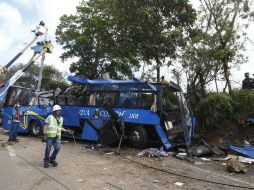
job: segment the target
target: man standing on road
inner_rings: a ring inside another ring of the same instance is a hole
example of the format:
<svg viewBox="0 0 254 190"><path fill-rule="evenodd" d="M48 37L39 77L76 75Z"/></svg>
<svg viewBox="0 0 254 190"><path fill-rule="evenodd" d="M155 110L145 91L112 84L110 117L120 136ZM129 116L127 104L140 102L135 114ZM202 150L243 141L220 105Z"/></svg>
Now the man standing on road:
<svg viewBox="0 0 254 190"><path fill-rule="evenodd" d="M17 131L20 124L20 115L21 117L20 113L19 108L20 110L20 104L17 102L14 106L12 114L12 121L11 119L12 123L11 128L10 127L9 140L7 141L12 142L10 141L18 142L17 137Z"/></svg>
<svg viewBox="0 0 254 190"><path fill-rule="evenodd" d="M254 89L254 79L252 78L250 78L249 73L248 71L246 74L245 72L245 78L242 82L242 88L245 89Z"/></svg>
<svg viewBox="0 0 254 190"><path fill-rule="evenodd" d="M55 105L54 107L53 105L53 115L50 115L46 118L43 132L44 134L43 140L46 142L45 156L44 159L44 168L48 168L49 167L49 163L55 167L59 164L56 161L56 157L60 150L61 144L61 133L62 131L67 132L71 132L71 130L67 130L62 127L63 125L63 118L60 116L61 108L59 105ZM52 154L50 155L52 145L54 148L54 150Z"/></svg>

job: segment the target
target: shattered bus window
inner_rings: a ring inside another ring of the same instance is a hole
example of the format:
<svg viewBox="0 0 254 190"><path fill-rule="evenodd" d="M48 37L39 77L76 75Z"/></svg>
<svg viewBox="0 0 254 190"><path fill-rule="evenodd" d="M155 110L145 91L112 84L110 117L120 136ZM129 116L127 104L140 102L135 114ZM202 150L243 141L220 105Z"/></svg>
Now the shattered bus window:
<svg viewBox="0 0 254 190"><path fill-rule="evenodd" d="M120 92L119 103L119 107L123 107L132 108L138 107L138 94L140 93L136 92L128 91L123 91L125 92Z"/></svg>
<svg viewBox="0 0 254 190"><path fill-rule="evenodd" d="M153 105L156 100L155 101L156 95L156 94L148 92L146 93L141 93L140 102L140 107L143 108L148 108L150 109L152 105Z"/></svg>
<svg viewBox="0 0 254 190"><path fill-rule="evenodd" d="M116 98L117 94L114 92L99 92L96 97L96 106L100 106L98 107L105 105L105 104L111 107L114 107L116 102Z"/></svg>

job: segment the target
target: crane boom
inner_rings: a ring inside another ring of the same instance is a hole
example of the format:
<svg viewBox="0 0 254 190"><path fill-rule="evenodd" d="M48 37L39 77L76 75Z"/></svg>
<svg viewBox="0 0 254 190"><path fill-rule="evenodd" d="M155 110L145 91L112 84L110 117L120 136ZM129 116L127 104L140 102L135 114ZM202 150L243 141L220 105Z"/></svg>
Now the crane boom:
<svg viewBox="0 0 254 190"><path fill-rule="evenodd" d="M30 42L15 56L4 66L2 67L0 67L0 75L4 74L13 63L28 49L38 38L40 36L44 34L45 34L46 30L45 25L43 21L41 21L37 27L36 25L36 29L31 31L35 34L35 35L31 42Z"/></svg>
<svg viewBox="0 0 254 190"><path fill-rule="evenodd" d="M23 68L19 70L1 87L0 88L0 102L1 106L4 100L8 90L10 87L11 86L15 84L17 80L18 80L24 75L26 70L39 59L39 58L47 53L52 53L53 50L53 46L50 41L46 41L46 42L37 43L39 44L32 49L34 49L34 53L30 60L28 62Z"/></svg>

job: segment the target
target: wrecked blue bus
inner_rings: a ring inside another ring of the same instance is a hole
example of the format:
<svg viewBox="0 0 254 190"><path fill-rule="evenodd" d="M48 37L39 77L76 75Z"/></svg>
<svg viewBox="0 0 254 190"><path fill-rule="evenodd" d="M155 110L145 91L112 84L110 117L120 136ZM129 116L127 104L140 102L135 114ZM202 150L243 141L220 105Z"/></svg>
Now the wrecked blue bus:
<svg viewBox="0 0 254 190"><path fill-rule="evenodd" d="M25 112L21 119L21 125L19 132L24 133L28 133L34 136L39 136L42 132L45 118L52 112L52 105L57 104L61 106L62 110L61 114L64 118L64 126L73 130L75 137L83 140L97 142L106 145L120 143L125 140L130 142L133 147L139 148L143 148L147 146L151 143L163 144L167 149L178 143L183 143L188 147L192 144L194 135L195 119L191 114L185 99L184 95L179 86L172 82L167 84L153 83L148 83L137 79L131 80L116 80L104 79L90 80L75 76L71 76L67 78L74 84L66 89L57 89L53 92L35 92L34 90L13 86L9 89L5 100L4 107L3 128L9 130L11 125L11 115L13 106L17 100L21 103L21 112ZM183 141L179 141L179 133Z"/></svg>
<svg viewBox="0 0 254 190"><path fill-rule="evenodd" d="M172 82L167 84L153 83L148 83L137 79L129 80L118 80L104 79L90 80L75 76L69 76L68 80L74 84L58 95L55 99L57 104L62 107L62 115L64 118L64 125L75 131L75 136L83 140L99 142L105 145L108 145L128 140L133 147L142 148L153 142L163 144L166 149L171 148L175 143L174 138L182 134L184 144L188 147L192 144L194 133L195 119L191 114L185 99L184 95L179 86Z"/></svg>

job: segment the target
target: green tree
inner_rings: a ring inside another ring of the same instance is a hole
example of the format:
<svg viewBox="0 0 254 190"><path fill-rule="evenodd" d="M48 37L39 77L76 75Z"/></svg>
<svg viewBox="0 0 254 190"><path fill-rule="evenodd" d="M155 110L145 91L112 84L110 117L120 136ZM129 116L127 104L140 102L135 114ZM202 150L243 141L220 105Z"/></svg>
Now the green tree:
<svg viewBox="0 0 254 190"><path fill-rule="evenodd" d="M63 15L60 19L60 23L57 28L56 35L57 42L60 43L65 51L61 56L63 61L70 58L77 58L77 60L71 64L70 71L82 76L87 77L92 79L101 77L104 72L110 72L112 78L123 78L124 76L133 77L133 71L137 71L139 67L139 62L133 57L136 57L135 52L131 50L126 54L125 47L121 47L117 42L116 35L116 21L112 16L111 9L107 13L106 9L111 7L111 1L105 2L107 1L93 0L91 1L82 1L78 7L76 15L69 15L71 16Z"/></svg>
<svg viewBox="0 0 254 190"><path fill-rule="evenodd" d="M246 60L242 53L244 49L244 44L246 40L246 36L245 32L248 27L249 23L253 17L253 13L250 9L250 2L243 0L236 1L232 0L225 1L221 0L200 0L200 6L198 10L198 17L193 28L190 32L189 38L187 38L187 45L182 49L179 61L181 65L180 71L186 75L187 82L187 89L189 93L194 95L195 101L198 101L202 98L206 97L208 89L211 85L212 82L215 82L216 91L219 91L217 83L218 80L225 81L224 93L227 88L230 93L232 92L232 88L230 78L230 72L231 68L245 62Z"/></svg>
<svg viewBox="0 0 254 190"><path fill-rule="evenodd" d="M226 0L228 1L220 0L200 0L201 4L201 11L203 11L203 14L208 15L207 23L209 24L208 33L216 42L213 49L216 51L214 57L217 61L217 69L222 72L225 82L226 82L224 90L228 89L229 93L232 93L232 87L230 79L230 69L235 66L244 62L245 58L242 53L242 50L244 50L244 43L245 41L243 37L246 36L245 30L249 27L249 21L253 18L253 13L250 8L251 6L251 2L247 0Z"/></svg>
<svg viewBox="0 0 254 190"><path fill-rule="evenodd" d="M78 60L71 65L70 71L87 77L94 78L100 76L104 71L109 71L113 78L117 78L127 76L131 77L133 72L138 70L142 62L148 65L155 64L157 72L157 81L160 81L160 66L167 64L167 57L176 58L176 50L178 46L183 46L184 42L183 37L187 28L193 24L196 15L194 10L187 0L178 1L152 0L143 1L137 0L91 0L87 2L83 0L78 7L76 15L62 16L56 31L57 42L62 45L65 51L61 57L63 61L69 58L78 58Z"/></svg>
<svg viewBox="0 0 254 190"><path fill-rule="evenodd" d="M58 87L63 88L67 86L68 85L61 72L52 66L51 65L47 65L45 66L44 66L41 89L44 90L53 90L57 88ZM27 71L24 76L19 79L15 84L16 86L20 86L30 88L36 88L36 87L38 80L38 75L40 68L39 66L35 64L30 67ZM16 72L24 67L24 65L23 64L19 64L12 67L4 74L0 76L0 81L7 82Z"/></svg>

